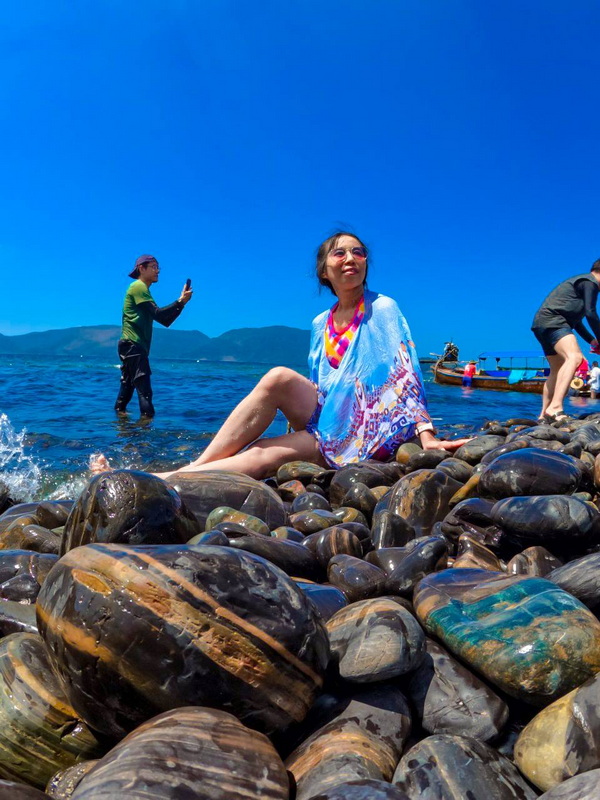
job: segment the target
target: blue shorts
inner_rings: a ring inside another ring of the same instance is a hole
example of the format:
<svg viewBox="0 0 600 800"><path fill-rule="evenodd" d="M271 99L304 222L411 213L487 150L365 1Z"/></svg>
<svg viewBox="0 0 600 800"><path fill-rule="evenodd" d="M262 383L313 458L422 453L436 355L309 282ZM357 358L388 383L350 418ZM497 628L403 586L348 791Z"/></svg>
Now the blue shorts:
<svg viewBox="0 0 600 800"><path fill-rule="evenodd" d="M532 328L532 331L542 346L543 352L545 356L552 356L557 355L555 348L555 344L562 338L567 335L573 333L572 329L565 325L557 328L548 328L540 326Z"/></svg>

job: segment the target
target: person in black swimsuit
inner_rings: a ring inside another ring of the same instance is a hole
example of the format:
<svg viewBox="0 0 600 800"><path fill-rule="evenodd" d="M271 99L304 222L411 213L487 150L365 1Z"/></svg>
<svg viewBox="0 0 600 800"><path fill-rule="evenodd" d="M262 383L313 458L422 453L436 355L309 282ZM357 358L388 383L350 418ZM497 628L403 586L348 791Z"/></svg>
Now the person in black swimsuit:
<svg viewBox="0 0 600 800"><path fill-rule="evenodd" d="M573 331L579 334L591 347L595 351L600 340L600 321L596 308L600 282L600 258L592 264L590 272L577 275L562 282L547 296L534 316L531 329L541 345L550 365L550 374L544 386L542 411L540 419L551 421L564 419L563 402L574 375L583 358L582 353ZM582 322L585 317L592 331L591 334Z"/></svg>

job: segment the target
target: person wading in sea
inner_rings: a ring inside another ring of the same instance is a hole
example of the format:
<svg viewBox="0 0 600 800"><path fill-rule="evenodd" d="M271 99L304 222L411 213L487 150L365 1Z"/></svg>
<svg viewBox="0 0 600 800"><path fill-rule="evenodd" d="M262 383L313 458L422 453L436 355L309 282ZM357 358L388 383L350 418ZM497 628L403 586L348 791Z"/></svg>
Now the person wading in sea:
<svg viewBox="0 0 600 800"><path fill-rule="evenodd" d="M542 410L539 421L551 422L564 420L563 403L573 377L583 358L580 348L573 331L579 334L590 346L593 352L598 352L598 342L600 338L600 321L596 309L600 280L600 258L592 264L590 272L577 275L562 282L547 296L534 316L531 329L541 345L550 365L550 373L544 385ZM591 335L583 323L584 316L592 331Z"/></svg>
<svg viewBox="0 0 600 800"><path fill-rule="evenodd" d="M158 281L159 273L159 265L157 259L150 255L142 255L136 260L134 269L128 276L134 279L126 291L123 308L121 337L118 346L118 353L121 363L121 380L119 392L114 409L119 413L124 413L135 389L137 391L141 416L152 417L156 414L152 402L151 371L149 361L149 355L154 319L167 328L175 321L191 298L192 291L187 282L177 301L159 309L152 297L149 287Z"/></svg>

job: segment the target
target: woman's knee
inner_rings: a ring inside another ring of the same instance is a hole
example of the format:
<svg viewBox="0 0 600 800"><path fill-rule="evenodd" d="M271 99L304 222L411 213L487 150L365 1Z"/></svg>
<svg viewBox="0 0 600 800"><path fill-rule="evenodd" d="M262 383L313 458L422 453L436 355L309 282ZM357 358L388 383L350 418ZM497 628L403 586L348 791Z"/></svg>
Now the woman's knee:
<svg viewBox="0 0 600 800"><path fill-rule="evenodd" d="M268 371L260 380L258 386L270 394L275 394L281 391L288 391L290 386L299 379L303 379L301 375L290 368L284 367L275 367Z"/></svg>

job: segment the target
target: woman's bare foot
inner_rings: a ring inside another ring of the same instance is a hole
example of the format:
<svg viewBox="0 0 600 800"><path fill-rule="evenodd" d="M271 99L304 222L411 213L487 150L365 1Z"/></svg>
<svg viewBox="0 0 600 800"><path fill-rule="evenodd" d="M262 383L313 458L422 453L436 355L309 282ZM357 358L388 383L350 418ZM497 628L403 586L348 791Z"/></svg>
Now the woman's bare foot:
<svg viewBox="0 0 600 800"><path fill-rule="evenodd" d="M101 454L91 454L89 461L89 471L93 474L101 474L99 473L110 471L112 468L108 460L105 455L100 453Z"/></svg>

